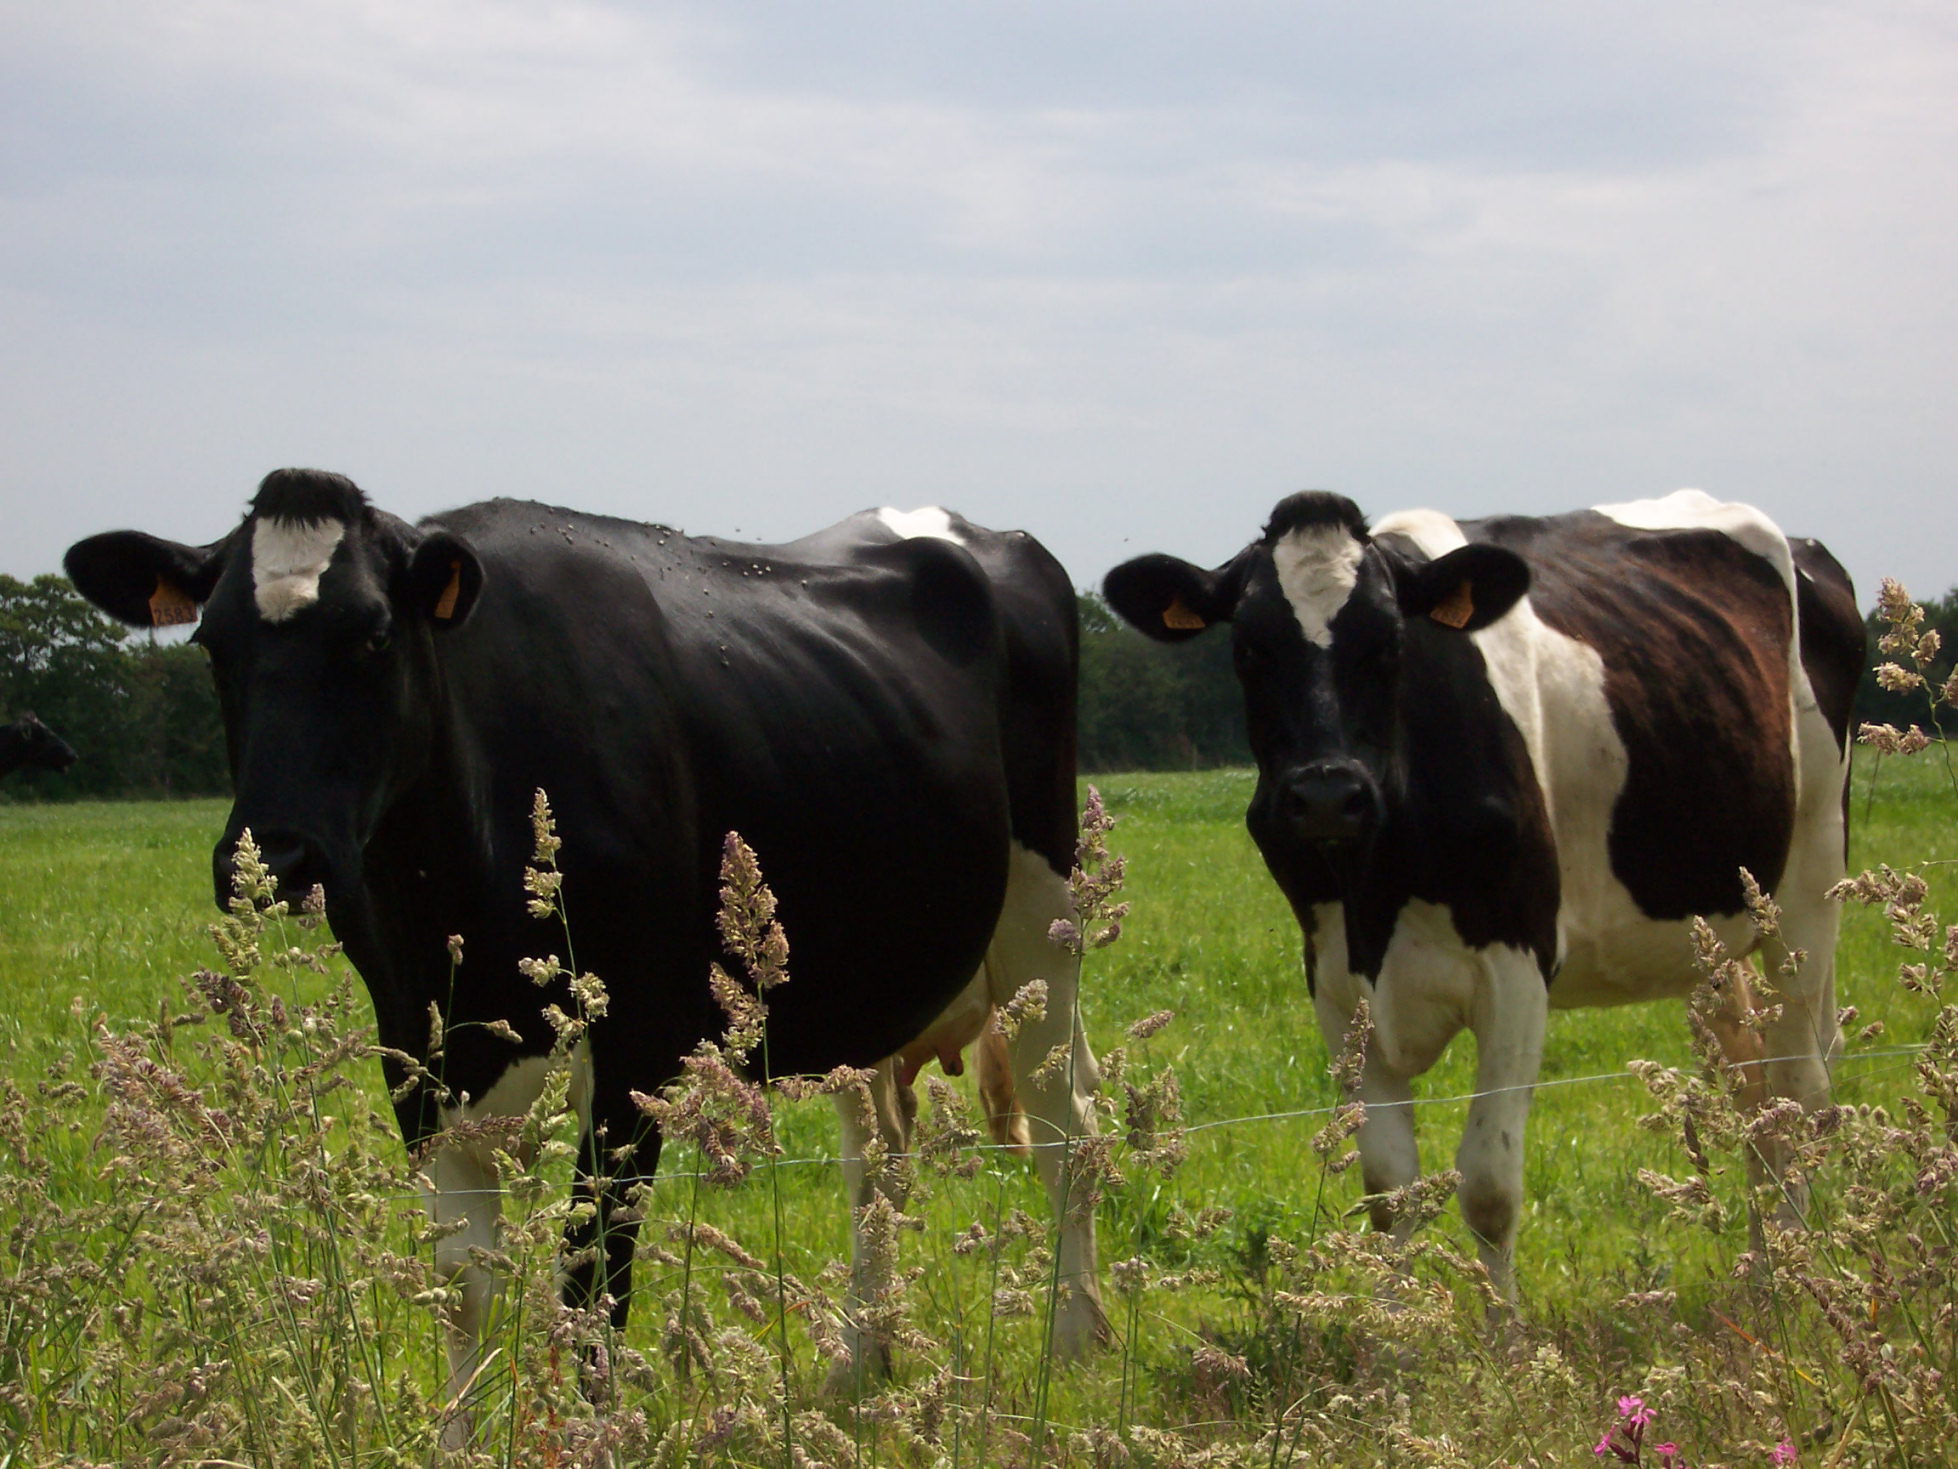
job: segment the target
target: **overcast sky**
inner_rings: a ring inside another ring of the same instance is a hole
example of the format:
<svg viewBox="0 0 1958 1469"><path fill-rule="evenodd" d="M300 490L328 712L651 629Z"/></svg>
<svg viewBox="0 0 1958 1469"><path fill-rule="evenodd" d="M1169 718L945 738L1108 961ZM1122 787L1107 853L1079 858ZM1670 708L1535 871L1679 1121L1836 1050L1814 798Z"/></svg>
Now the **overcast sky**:
<svg viewBox="0 0 1958 1469"><path fill-rule="evenodd" d="M787 539L865 505L942 503L1045 539L1084 586L1144 549L1220 562L1295 488L1338 488L1372 514L1423 504L1461 515L1559 510L1697 485L1829 542L1870 600L1882 573L1933 594L1958 578L1958 9L1949 0L1402 3L562 3L558 0L0 0L0 572L52 571L73 538L124 524L199 542L227 532L265 471L293 463L348 472L384 507L412 517L489 495L525 496L715 533Z"/></svg>

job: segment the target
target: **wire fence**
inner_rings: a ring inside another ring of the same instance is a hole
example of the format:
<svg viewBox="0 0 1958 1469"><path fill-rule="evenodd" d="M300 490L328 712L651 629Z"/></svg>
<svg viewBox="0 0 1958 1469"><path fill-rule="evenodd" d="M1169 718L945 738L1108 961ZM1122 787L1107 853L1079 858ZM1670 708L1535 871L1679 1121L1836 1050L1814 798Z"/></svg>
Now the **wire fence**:
<svg viewBox="0 0 1958 1469"><path fill-rule="evenodd" d="M1396 1108L1423 1109L1464 1106L1486 1096L1621 1083L1642 1084L1637 1074L1626 1068L1580 1076L1549 1078L1526 1084L1454 1094L1366 1104L1369 1110ZM1186 1136L1254 1125L1329 1120L1345 1103L1332 1104L1183 1123L1169 1130ZM1928 1049L1921 1044L1880 1047L1845 1054L1834 1062L1834 1073L1840 1075L1844 1067L1913 1059ZM1016 1154L1027 1150L1062 1149L1072 1146L1073 1139L1058 1138L1021 1145L975 1143L961 1151L982 1154ZM774 1168L835 1167L846 1161L839 1153L768 1159L762 1166ZM706 1180L710 1175L699 1171L662 1169L653 1181L657 1184ZM1810 1059L1796 1054L1749 1060L1749 1066Z"/></svg>

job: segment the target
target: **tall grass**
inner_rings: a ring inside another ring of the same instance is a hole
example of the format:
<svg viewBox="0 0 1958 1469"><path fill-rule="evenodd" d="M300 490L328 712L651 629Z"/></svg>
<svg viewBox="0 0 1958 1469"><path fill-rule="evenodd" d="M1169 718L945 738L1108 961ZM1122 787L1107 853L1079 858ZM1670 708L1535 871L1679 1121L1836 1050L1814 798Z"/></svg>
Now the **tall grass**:
<svg viewBox="0 0 1958 1469"><path fill-rule="evenodd" d="M1042 1350L1051 1251L1032 1170L979 1144L964 1091L933 1079L910 1199L885 1225L896 1248L895 1377L840 1397L825 1392L846 1306L847 1218L833 1157L830 1105L775 1099L760 1180L714 1187L715 1160L676 1144L647 1195L635 1317L623 1340L558 1305L555 1278L571 1142L562 1084L510 1132L504 1303L459 1463L815 1464L1571 1464L1604 1456L1708 1465L1939 1463L1953 1427L1952 1177L1958 1174L1958 1029L1940 991L1955 959L1943 949L1958 812L1940 767L1892 759L1857 774L1855 866L1920 864L1926 883L1848 909L1838 967L1844 1003L1855 1006L1834 1128L1801 1138L1814 1169L1814 1229L1750 1249L1739 1122L1707 1123L1729 1104L1676 1006L1555 1015L1532 1126L1518 1324L1496 1330L1443 1178L1409 1203L1436 1216L1405 1250L1363 1231L1338 1078L1316 1035L1299 968L1297 930L1241 831L1247 772L1106 779L1132 905L1120 942L1088 957L1082 991L1089 1033L1110 1056L1104 1135L1092 1161L1116 1341L1100 1359L1049 1373ZM368 1045L366 997L323 935L258 902L235 911L220 955L203 934L217 806L0 810L0 1075L0 1463L383 1464L430 1460L455 1406L442 1400L441 1302L414 1163L402 1152ZM1473 1083L1466 1045L1429 1076L1428 1097L1463 1097ZM1463 1104L1439 1100L1419 1109L1422 1137L1453 1140ZM614 1385L603 1398L582 1391L597 1351Z"/></svg>

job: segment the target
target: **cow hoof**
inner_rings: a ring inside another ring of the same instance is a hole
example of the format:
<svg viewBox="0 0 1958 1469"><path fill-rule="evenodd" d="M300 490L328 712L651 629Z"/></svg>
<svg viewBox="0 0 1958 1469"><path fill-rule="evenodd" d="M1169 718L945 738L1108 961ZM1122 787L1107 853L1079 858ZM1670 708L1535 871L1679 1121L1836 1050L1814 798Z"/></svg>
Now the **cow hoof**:
<svg viewBox="0 0 1958 1469"><path fill-rule="evenodd" d="M1055 1357L1064 1361L1078 1361L1113 1341L1113 1330L1101 1303L1095 1296L1073 1291L1059 1305L1053 1332L1053 1349Z"/></svg>
<svg viewBox="0 0 1958 1469"><path fill-rule="evenodd" d="M459 1454L467 1450L473 1437L473 1417L469 1410L458 1408L446 1417L442 1424L438 1442L440 1455L447 1456Z"/></svg>
<svg viewBox="0 0 1958 1469"><path fill-rule="evenodd" d="M880 1343L860 1343L851 1356L832 1362L824 1384L824 1395L840 1399L854 1399L866 1391L884 1385L892 1376L892 1360L888 1345Z"/></svg>

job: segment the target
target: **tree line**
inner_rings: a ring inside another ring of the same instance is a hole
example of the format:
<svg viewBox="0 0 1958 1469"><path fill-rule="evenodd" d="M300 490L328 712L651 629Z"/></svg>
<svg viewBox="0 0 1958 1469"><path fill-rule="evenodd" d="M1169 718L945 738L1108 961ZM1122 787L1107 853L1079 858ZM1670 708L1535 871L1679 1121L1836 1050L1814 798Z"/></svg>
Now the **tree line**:
<svg viewBox="0 0 1958 1469"><path fill-rule="evenodd" d="M0 787L0 799L227 795L228 772L215 692L201 649L130 632L83 600L63 577L47 574L26 582L0 574L0 723L33 713L77 750L80 758L66 774L22 770Z"/></svg>
<svg viewBox="0 0 1958 1469"><path fill-rule="evenodd" d="M66 775L22 771L0 788L0 800L215 795L229 793L223 734L214 693L201 650L122 628L80 598L60 575L42 575L26 583L0 574L0 723L33 712L82 754ZM1079 752L1083 770L1181 769L1248 764L1250 756L1228 637L1221 633L1173 645L1155 643L1124 625L1095 592L1078 594L1082 633ZM1857 702L1857 720L1931 728L1925 696L1886 692L1867 671ZM1926 627L1939 631L1944 649L1927 673L1936 687L1949 678L1958 646L1958 588L1924 603ZM1871 613L1871 644L1882 628Z"/></svg>

